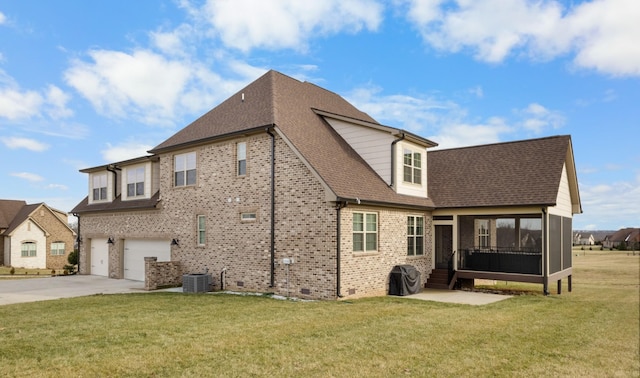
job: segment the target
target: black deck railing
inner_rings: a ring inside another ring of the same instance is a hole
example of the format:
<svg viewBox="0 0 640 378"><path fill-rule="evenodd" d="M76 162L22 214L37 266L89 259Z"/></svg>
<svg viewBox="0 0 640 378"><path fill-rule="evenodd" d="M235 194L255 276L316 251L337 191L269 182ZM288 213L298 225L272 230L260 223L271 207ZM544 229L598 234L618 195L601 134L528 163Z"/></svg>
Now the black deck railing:
<svg viewBox="0 0 640 378"><path fill-rule="evenodd" d="M511 273L542 275L542 254L540 250L528 248L517 249L505 247L490 247L492 248L462 249L458 255L458 270L464 270L481 271Z"/></svg>

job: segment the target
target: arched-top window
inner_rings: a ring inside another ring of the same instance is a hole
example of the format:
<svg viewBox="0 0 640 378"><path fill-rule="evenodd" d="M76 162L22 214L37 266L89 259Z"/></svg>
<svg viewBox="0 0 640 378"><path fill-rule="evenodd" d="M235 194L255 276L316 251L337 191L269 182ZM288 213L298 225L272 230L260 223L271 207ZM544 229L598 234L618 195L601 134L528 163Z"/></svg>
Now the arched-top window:
<svg viewBox="0 0 640 378"><path fill-rule="evenodd" d="M36 255L37 248L36 247L36 243L31 241L26 241L28 242L23 242L21 246L21 257L35 257Z"/></svg>

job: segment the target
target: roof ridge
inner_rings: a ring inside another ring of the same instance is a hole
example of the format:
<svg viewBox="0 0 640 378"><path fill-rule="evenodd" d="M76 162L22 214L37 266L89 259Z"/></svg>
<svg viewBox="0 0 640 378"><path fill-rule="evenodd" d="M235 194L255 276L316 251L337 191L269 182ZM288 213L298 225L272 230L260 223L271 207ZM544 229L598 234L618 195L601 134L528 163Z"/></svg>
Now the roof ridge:
<svg viewBox="0 0 640 378"><path fill-rule="evenodd" d="M484 147L497 146L501 146L509 144L515 144L532 142L551 139L570 138L570 135L566 134L561 135L556 135L536 138L516 140L500 142L489 143L476 145L455 147L449 148L435 149L430 152L439 152L459 150L466 149L472 149Z"/></svg>

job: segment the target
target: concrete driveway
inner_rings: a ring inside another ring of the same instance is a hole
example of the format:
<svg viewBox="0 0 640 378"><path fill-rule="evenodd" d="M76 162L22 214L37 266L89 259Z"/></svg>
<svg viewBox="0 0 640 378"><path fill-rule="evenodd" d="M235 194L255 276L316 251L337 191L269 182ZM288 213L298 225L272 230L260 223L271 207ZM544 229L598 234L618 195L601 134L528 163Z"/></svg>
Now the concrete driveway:
<svg viewBox="0 0 640 378"><path fill-rule="evenodd" d="M4 279L0 278L0 305L58 299L63 298L75 297L99 294L112 294L121 293L144 292L144 282L119 279L110 279L106 277L83 275L74 275L72 276L64 276L43 278L15 279Z"/></svg>

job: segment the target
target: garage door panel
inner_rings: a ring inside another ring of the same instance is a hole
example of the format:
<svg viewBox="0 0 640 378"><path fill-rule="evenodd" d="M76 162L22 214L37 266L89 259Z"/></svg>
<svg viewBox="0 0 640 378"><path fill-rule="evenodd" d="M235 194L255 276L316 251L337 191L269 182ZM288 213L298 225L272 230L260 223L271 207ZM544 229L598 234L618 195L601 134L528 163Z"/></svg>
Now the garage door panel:
<svg viewBox="0 0 640 378"><path fill-rule="evenodd" d="M124 278L132 280L144 281L144 257L157 257L157 261L171 261L170 240L148 240L126 239L124 246Z"/></svg>
<svg viewBox="0 0 640 378"><path fill-rule="evenodd" d="M90 273L91 275L108 276L109 271L108 268L108 248L107 239L101 239L91 239Z"/></svg>

